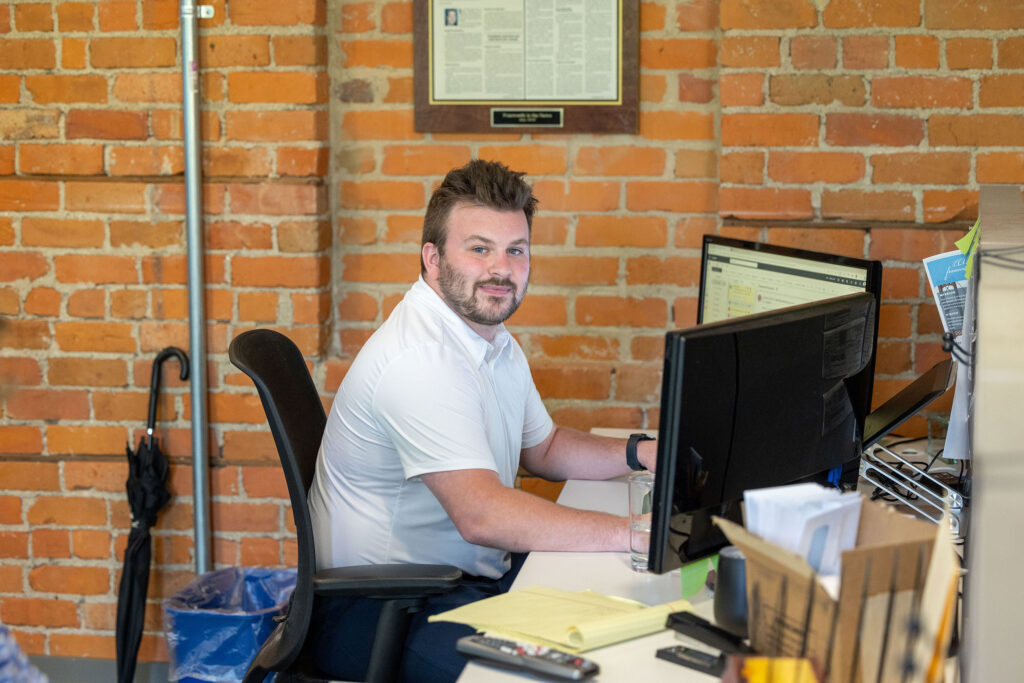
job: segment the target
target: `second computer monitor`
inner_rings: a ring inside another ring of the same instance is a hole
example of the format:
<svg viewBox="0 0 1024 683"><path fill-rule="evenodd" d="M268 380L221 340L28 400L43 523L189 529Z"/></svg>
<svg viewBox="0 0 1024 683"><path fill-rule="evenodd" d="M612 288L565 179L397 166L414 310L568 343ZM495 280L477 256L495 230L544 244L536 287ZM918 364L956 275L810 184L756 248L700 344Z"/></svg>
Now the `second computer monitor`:
<svg viewBox="0 0 1024 683"><path fill-rule="evenodd" d="M872 293L878 312L881 306L882 262L706 234L703 239L697 324L710 323L860 292ZM874 354L868 364L849 384L850 395L865 415L870 413L874 379ZM844 473L844 481L856 477L856 467ZM877 314L871 331L873 343L877 338Z"/></svg>
<svg viewBox="0 0 1024 683"><path fill-rule="evenodd" d="M859 292L875 294L876 304L880 302L882 266L880 262L705 234L703 241L697 323L708 323Z"/></svg>

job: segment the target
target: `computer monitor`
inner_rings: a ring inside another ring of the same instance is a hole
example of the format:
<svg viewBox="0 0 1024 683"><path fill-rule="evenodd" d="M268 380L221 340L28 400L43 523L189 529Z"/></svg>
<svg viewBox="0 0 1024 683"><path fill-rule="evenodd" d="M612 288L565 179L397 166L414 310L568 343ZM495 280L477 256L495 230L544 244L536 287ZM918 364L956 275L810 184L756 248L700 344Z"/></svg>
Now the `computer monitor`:
<svg viewBox="0 0 1024 683"><path fill-rule="evenodd" d="M657 574L713 553L725 544L724 536L711 523L712 514L740 521L740 504L744 490L805 480L860 457L862 431L867 407L851 391L852 382L869 364L873 355L877 305L874 296L863 292L667 333L666 340L649 562L649 568Z"/></svg>
<svg viewBox="0 0 1024 683"><path fill-rule="evenodd" d="M880 262L706 234L703 239L697 324L733 318L857 292L871 292L880 304L882 266Z"/></svg>
<svg viewBox="0 0 1024 683"><path fill-rule="evenodd" d="M877 311L881 308L882 262L706 234L703 238L697 320L698 324L719 321L858 292L869 292L875 297ZM863 405L866 415L871 412L875 362L873 356L860 374L848 384L853 400ZM860 470L855 464L832 476L834 480L853 485ZM873 346L877 339L877 314L872 332Z"/></svg>

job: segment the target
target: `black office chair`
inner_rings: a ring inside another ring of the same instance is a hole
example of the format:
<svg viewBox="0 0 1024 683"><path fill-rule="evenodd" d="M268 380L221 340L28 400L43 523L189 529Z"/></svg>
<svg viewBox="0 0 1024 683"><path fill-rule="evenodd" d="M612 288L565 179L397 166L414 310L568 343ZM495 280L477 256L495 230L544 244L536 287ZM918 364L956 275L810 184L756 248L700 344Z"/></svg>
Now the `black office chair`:
<svg viewBox="0 0 1024 683"><path fill-rule="evenodd" d="M284 335L266 328L241 333L229 345L229 360L253 380L262 402L286 478L297 537L298 551L297 582L284 617L254 658L243 681L262 681L270 671L280 672L276 680L323 680L303 648L311 620L314 600L321 596L346 596L378 599L383 602L366 678L367 682L397 680L411 615L420 609L428 596L449 592L461 583L461 571L453 566L401 564L334 568L316 572L314 538L306 496L313 479L319 447L326 422L322 403L298 347Z"/></svg>

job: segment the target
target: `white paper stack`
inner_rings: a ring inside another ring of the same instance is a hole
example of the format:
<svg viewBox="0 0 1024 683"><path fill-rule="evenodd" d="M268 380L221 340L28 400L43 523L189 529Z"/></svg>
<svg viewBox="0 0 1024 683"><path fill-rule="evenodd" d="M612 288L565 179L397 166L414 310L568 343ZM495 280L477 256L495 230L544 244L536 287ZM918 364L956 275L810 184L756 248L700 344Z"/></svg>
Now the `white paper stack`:
<svg viewBox="0 0 1024 683"><path fill-rule="evenodd" d="M856 492L841 493L838 489L812 484L796 484L748 491L744 495L746 526L749 531L773 543L802 556L822 576L839 575L841 554L855 545L860 514L861 498Z"/></svg>

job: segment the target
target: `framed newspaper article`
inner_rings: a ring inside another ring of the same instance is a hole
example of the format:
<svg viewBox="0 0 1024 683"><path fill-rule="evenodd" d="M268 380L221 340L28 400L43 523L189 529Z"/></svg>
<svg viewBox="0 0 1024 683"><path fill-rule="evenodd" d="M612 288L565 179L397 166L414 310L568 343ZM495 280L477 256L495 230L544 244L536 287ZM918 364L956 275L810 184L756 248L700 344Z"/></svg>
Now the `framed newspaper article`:
<svg viewBox="0 0 1024 683"><path fill-rule="evenodd" d="M635 133L637 129L639 0L414 0L414 69L415 129L420 132L552 132Z"/></svg>

